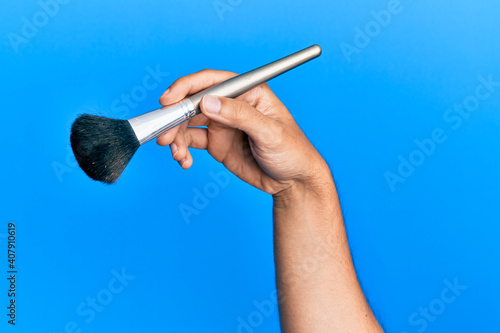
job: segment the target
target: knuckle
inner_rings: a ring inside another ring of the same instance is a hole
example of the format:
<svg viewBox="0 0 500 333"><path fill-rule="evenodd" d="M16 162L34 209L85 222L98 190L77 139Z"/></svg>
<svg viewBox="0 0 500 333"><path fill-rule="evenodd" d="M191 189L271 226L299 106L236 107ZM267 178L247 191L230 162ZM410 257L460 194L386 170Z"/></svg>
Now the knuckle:
<svg viewBox="0 0 500 333"><path fill-rule="evenodd" d="M185 77L181 77L177 79L172 83L171 87L179 85L182 85L183 83L186 79Z"/></svg>
<svg viewBox="0 0 500 333"><path fill-rule="evenodd" d="M237 73L230 71L221 70L217 70L217 72L224 74L227 74L229 76L236 76L240 74L238 73Z"/></svg>
<svg viewBox="0 0 500 333"><path fill-rule="evenodd" d="M184 147L180 147L178 151L174 156L175 160L181 160L185 158L187 154L187 149Z"/></svg>
<svg viewBox="0 0 500 333"><path fill-rule="evenodd" d="M208 68L205 68L201 70L200 73L205 74L212 74L213 72L213 70Z"/></svg>
<svg viewBox="0 0 500 333"><path fill-rule="evenodd" d="M189 84L189 79L186 77L181 77L176 80L170 85L170 89L181 89L182 91L183 87L184 87Z"/></svg>
<svg viewBox="0 0 500 333"><path fill-rule="evenodd" d="M167 145L166 143L166 139L165 141L164 137L161 136L157 138L156 141L159 146L165 146Z"/></svg>
<svg viewBox="0 0 500 333"><path fill-rule="evenodd" d="M254 91L257 95L261 94L264 89L263 86L263 84L257 86L253 89Z"/></svg>
<svg viewBox="0 0 500 333"><path fill-rule="evenodd" d="M268 84L266 83L262 83L264 84L261 84L255 88L255 92L257 96L261 96L269 94L270 91L271 93L271 90Z"/></svg>
<svg viewBox="0 0 500 333"><path fill-rule="evenodd" d="M265 93L269 91L270 89L269 85L266 83L264 83L258 86L257 87L259 93Z"/></svg>
<svg viewBox="0 0 500 333"><path fill-rule="evenodd" d="M157 143L161 146L167 146L171 144L174 141L175 137L174 133L171 132L167 132L157 138Z"/></svg>
<svg viewBox="0 0 500 333"><path fill-rule="evenodd" d="M191 134L191 132L187 131L185 131L184 134L184 142L187 147L188 147L192 144L193 138Z"/></svg>
<svg viewBox="0 0 500 333"><path fill-rule="evenodd" d="M243 102L239 101L233 101L230 106L231 116L234 121L237 125L240 124L245 121L248 117L248 113L246 109L244 106Z"/></svg>
<svg viewBox="0 0 500 333"><path fill-rule="evenodd" d="M265 86L264 88L262 84L257 86L251 90L251 98L256 100L258 99L265 94Z"/></svg>

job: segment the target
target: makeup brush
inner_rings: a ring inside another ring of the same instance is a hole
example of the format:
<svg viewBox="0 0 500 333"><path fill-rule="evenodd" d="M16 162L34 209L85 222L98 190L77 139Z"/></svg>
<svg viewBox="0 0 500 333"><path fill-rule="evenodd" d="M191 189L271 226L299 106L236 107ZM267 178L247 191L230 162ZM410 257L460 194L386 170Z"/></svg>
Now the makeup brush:
<svg viewBox="0 0 500 333"><path fill-rule="evenodd" d="M115 183L139 147L145 143L200 113L199 105L204 95L211 95L234 98L250 90L255 87L319 56L323 50L317 45L312 46L249 72L236 76L217 85L189 97L176 105L164 107L127 120L121 120L86 114L79 116L72 125L70 138L73 151L77 161L85 173L92 179L109 184Z"/></svg>

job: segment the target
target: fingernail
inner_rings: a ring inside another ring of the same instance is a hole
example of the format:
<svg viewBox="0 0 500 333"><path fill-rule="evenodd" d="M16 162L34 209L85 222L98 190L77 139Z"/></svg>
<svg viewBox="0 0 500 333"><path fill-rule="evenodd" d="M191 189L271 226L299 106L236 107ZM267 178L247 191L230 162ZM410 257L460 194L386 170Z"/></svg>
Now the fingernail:
<svg viewBox="0 0 500 333"><path fill-rule="evenodd" d="M208 95L203 98L202 104L203 102L203 109L209 113L218 114L221 108L221 104L219 99L213 96Z"/></svg>
<svg viewBox="0 0 500 333"><path fill-rule="evenodd" d="M180 164L183 169L184 167L184 165L187 161L187 159L185 158L178 163Z"/></svg>
<svg viewBox="0 0 500 333"><path fill-rule="evenodd" d="M171 144L171 149L174 157L177 154L178 150L178 148L176 144L174 143Z"/></svg>
<svg viewBox="0 0 500 333"><path fill-rule="evenodd" d="M167 95L170 91L170 88L169 88L161 95L163 96Z"/></svg>

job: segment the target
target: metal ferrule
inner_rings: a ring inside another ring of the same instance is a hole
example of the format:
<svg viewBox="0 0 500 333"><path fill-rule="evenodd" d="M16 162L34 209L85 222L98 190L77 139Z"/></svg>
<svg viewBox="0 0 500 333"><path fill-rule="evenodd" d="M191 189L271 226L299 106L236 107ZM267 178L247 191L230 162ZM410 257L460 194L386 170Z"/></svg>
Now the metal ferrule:
<svg viewBox="0 0 500 333"><path fill-rule="evenodd" d="M161 108L144 114L128 120L135 133L137 138L141 145L145 143L182 123L195 115L195 108L191 100L187 99L187 100L179 104L171 106L166 106Z"/></svg>

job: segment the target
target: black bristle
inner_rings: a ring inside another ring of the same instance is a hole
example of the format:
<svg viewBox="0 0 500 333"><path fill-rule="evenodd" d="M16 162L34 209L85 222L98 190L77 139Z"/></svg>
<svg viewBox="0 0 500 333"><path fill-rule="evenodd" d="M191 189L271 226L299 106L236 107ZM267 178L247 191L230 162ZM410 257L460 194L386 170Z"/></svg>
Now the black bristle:
<svg viewBox="0 0 500 333"><path fill-rule="evenodd" d="M109 184L115 183L133 156L140 145L132 128L127 120L121 120L86 114L83 114L75 120L72 126L70 139L72 148L77 161L82 170L92 179Z"/></svg>

